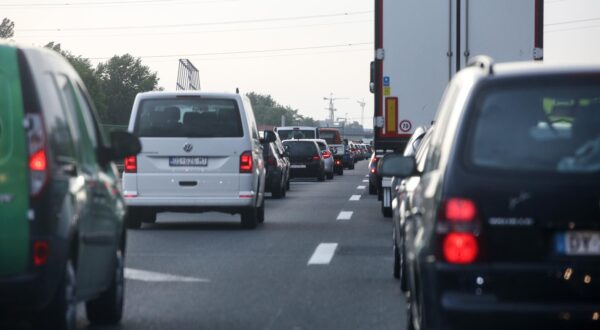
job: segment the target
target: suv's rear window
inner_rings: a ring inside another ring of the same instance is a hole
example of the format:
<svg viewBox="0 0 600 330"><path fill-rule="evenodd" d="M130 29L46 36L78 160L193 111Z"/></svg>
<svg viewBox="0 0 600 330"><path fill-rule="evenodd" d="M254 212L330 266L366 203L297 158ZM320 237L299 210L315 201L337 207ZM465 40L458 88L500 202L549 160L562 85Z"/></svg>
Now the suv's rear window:
<svg viewBox="0 0 600 330"><path fill-rule="evenodd" d="M286 141L285 140L284 145L289 146L289 151L291 155L296 156L303 156L307 155L308 156L312 155L317 152L316 146L315 146L314 142L306 141Z"/></svg>
<svg viewBox="0 0 600 330"><path fill-rule="evenodd" d="M277 132L282 140L291 139L314 139L316 138L314 130L283 130L279 129Z"/></svg>
<svg viewBox="0 0 600 330"><path fill-rule="evenodd" d="M134 131L138 137L188 137L192 138L217 137L243 137L243 132L239 110L236 100L226 99L182 98L161 98L159 99L148 99L141 102L137 115Z"/></svg>
<svg viewBox="0 0 600 330"><path fill-rule="evenodd" d="M472 130L470 154L471 162L477 166L496 169L553 172L586 173L600 170L600 79L583 76L575 77L525 81L486 88L472 106L476 116Z"/></svg>

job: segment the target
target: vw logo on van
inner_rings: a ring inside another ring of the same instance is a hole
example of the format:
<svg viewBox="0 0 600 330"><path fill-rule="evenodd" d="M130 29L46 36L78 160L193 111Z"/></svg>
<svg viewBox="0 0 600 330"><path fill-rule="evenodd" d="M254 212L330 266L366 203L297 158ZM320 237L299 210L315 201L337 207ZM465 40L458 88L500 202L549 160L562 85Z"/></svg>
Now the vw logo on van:
<svg viewBox="0 0 600 330"><path fill-rule="evenodd" d="M184 151L188 152L192 151L193 147L193 145L189 143L185 143L187 144L184 144L183 149Z"/></svg>

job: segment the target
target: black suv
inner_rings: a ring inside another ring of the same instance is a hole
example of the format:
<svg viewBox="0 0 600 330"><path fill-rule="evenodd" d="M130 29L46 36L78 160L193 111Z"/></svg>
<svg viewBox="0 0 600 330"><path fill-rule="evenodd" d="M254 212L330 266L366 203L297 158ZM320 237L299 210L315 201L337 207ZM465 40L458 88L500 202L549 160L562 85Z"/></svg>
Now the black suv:
<svg viewBox="0 0 600 330"><path fill-rule="evenodd" d="M74 69L59 55L46 49L26 48L0 43L0 304L3 316L11 316L18 312L34 313L41 329L75 329L77 302L85 300L88 319L93 323L102 324L116 323L121 320L124 292L124 264L126 233L122 224L126 209L121 192L118 172L112 161L140 152L140 144L137 138L125 132L112 133L110 143L106 141L99 127L93 107L84 85Z"/></svg>
<svg viewBox="0 0 600 330"><path fill-rule="evenodd" d="M600 317L600 217L600 66L553 66L534 63L495 64L488 58L478 58L470 66L456 75L449 85L441 102L423 171L416 170L414 157L391 156L382 166L385 175L420 176L420 181L415 190L412 209L405 211L405 242L410 326L418 329L479 328L580 328L588 325L597 328Z"/></svg>
<svg viewBox="0 0 600 330"><path fill-rule="evenodd" d="M316 142L311 140L284 140L283 143L290 155L291 166L290 167L290 178L301 177L316 177L318 181L325 181L325 174L324 163L320 149Z"/></svg>

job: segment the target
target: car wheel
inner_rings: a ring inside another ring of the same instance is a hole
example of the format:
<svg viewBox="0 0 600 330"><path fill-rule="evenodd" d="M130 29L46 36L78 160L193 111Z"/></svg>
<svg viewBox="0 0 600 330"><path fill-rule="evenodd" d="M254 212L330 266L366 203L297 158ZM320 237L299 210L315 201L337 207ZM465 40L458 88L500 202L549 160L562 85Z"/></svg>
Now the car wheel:
<svg viewBox="0 0 600 330"><path fill-rule="evenodd" d="M325 180L325 172L323 171L321 171L318 176L317 179L317 180L322 182L323 181Z"/></svg>
<svg viewBox="0 0 600 330"><path fill-rule="evenodd" d="M370 183L369 184L369 194L372 195L376 195L377 193L377 188L373 185Z"/></svg>
<svg viewBox="0 0 600 330"><path fill-rule="evenodd" d="M401 244L401 249L399 255L399 261L400 279L399 277L401 291L405 293L408 291L408 279L407 268L405 264L405 255L406 257L405 251L404 244Z"/></svg>
<svg viewBox="0 0 600 330"><path fill-rule="evenodd" d="M124 288L125 284L124 275L124 252L122 247L116 251L115 259L115 263L113 271L113 277L110 286L96 298L87 302L86 303L86 311L88 320L93 324L106 325L118 323L122 317L124 294Z"/></svg>
<svg viewBox="0 0 600 330"><path fill-rule="evenodd" d="M282 197L286 197L286 193L288 188L286 187L286 183L284 183L281 187L281 193Z"/></svg>
<svg viewBox="0 0 600 330"><path fill-rule="evenodd" d="M352 170L355 168L354 162L351 162L350 166L349 164L349 169Z"/></svg>
<svg viewBox="0 0 600 330"><path fill-rule="evenodd" d="M265 217L264 212L265 210L264 199L262 205L258 208L257 209L257 222L260 223L264 223Z"/></svg>
<svg viewBox="0 0 600 330"><path fill-rule="evenodd" d="M258 223L258 208L254 207L250 208L246 209L241 212L241 224L243 228L248 229L255 229Z"/></svg>
<svg viewBox="0 0 600 330"><path fill-rule="evenodd" d="M140 229L143 222L155 222L156 218L156 214L153 210L145 209L130 208L127 213L126 219L125 220L125 224L126 228L131 229Z"/></svg>
<svg viewBox="0 0 600 330"><path fill-rule="evenodd" d="M396 231L394 227L393 232L393 253L394 259L393 270L393 274L394 278L399 279L400 279L400 258L398 250L396 236Z"/></svg>
<svg viewBox="0 0 600 330"><path fill-rule="evenodd" d="M345 169L341 168L338 170L338 175L343 175L344 174L344 170Z"/></svg>
<svg viewBox="0 0 600 330"><path fill-rule="evenodd" d="M40 328L45 329L61 329L72 330L76 329L77 313L76 288L76 274L73 261L70 258L66 263L61 279L53 298L47 306L41 311L40 316L37 320L40 324Z"/></svg>
<svg viewBox="0 0 600 330"><path fill-rule="evenodd" d="M286 189L289 190L290 190L290 181L289 177L286 181Z"/></svg>
<svg viewBox="0 0 600 330"><path fill-rule="evenodd" d="M281 186L279 186L271 188L272 193L272 197L278 199L282 197L282 191Z"/></svg>
<svg viewBox="0 0 600 330"><path fill-rule="evenodd" d="M392 217L393 213L393 209L390 207L384 207L382 202L382 213L384 217L388 218Z"/></svg>
<svg viewBox="0 0 600 330"><path fill-rule="evenodd" d="M327 178L328 180L332 180L334 177L334 175L333 170L331 173L327 173Z"/></svg>

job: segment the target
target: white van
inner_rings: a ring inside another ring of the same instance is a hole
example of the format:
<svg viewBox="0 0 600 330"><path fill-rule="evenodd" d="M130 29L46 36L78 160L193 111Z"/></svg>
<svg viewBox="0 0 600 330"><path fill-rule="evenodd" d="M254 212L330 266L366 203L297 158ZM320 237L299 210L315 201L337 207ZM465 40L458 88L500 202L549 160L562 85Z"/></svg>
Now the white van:
<svg viewBox="0 0 600 330"><path fill-rule="evenodd" d="M259 135L251 105L247 97L238 94L179 91L175 92L146 92L137 95L133 107L128 130L141 139L142 151L136 156L125 159L123 178L123 190L128 209L128 228L140 228L142 222L155 222L156 212L193 212L216 211L241 215L241 224L247 228L255 228L257 224L264 221L264 192L265 172Z"/></svg>

